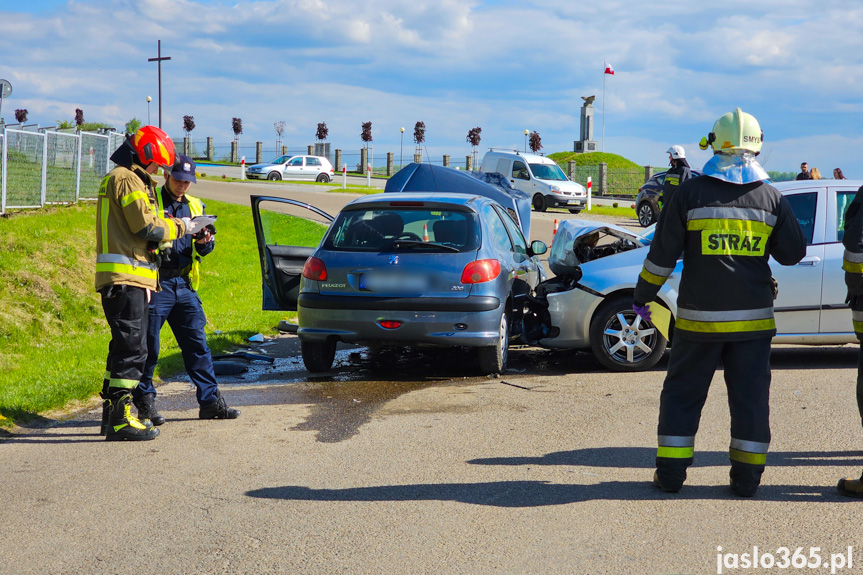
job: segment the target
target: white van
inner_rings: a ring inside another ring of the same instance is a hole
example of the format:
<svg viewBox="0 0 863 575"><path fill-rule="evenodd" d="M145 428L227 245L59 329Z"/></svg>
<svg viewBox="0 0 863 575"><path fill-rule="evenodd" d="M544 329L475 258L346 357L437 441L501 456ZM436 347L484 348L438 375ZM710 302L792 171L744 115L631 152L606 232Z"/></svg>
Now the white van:
<svg viewBox="0 0 863 575"><path fill-rule="evenodd" d="M572 213L578 213L586 207L587 196L585 188L579 184L571 181L554 161L544 156L523 153L513 150L492 149L484 155L481 165L481 172L497 172L505 176L514 187L531 195L533 208L539 212L543 212L549 207L565 207Z"/></svg>

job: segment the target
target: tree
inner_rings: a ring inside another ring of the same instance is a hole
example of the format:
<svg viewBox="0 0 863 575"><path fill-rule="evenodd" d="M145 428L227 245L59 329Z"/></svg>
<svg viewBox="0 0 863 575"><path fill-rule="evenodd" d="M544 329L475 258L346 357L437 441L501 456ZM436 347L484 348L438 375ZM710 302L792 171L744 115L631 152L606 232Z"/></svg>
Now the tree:
<svg viewBox="0 0 863 575"><path fill-rule="evenodd" d="M322 122L317 124L316 139L319 141L326 141L328 134L328 130L327 126L325 122Z"/></svg>
<svg viewBox="0 0 863 575"><path fill-rule="evenodd" d="M183 118L183 129L186 134L186 137L191 137L191 132L195 129L196 125L194 121L194 117L186 114Z"/></svg>
<svg viewBox="0 0 863 575"><path fill-rule="evenodd" d="M370 121L368 122L362 122L362 128L361 137L362 141L366 143L367 148L369 142L373 141L372 134L372 122Z"/></svg>
<svg viewBox="0 0 863 575"><path fill-rule="evenodd" d="M277 138L276 143L278 154L281 154L282 144L282 137L284 132L286 128L286 122L282 121L274 122L274 128L277 134Z"/></svg>
<svg viewBox="0 0 863 575"><path fill-rule="evenodd" d="M424 122L418 121L415 125L413 138L418 147L425 142L425 130L426 128Z"/></svg>
<svg viewBox="0 0 863 575"><path fill-rule="evenodd" d="M476 169L477 161L477 148L480 144L481 140L481 127L476 127L468 131L466 141L471 144L472 148L472 153L474 169Z"/></svg>
<svg viewBox="0 0 863 575"><path fill-rule="evenodd" d="M532 152L537 153L543 147L541 143L541 137L537 131L533 131L529 137L529 146Z"/></svg>
<svg viewBox="0 0 863 575"><path fill-rule="evenodd" d="M136 133L143 123L134 116L130 121L125 124L125 132L128 134L132 134Z"/></svg>
<svg viewBox="0 0 863 575"><path fill-rule="evenodd" d="M28 113L28 109L15 109L14 114L16 120L19 124L23 124L27 121Z"/></svg>
<svg viewBox="0 0 863 575"><path fill-rule="evenodd" d="M241 118L236 118L236 117L232 119L232 130L235 136L235 139L238 139L243 132L242 126L242 122Z"/></svg>
<svg viewBox="0 0 863 575"><path fill-rule="evenodd" d="M84 117L82 109L78 108L76 108L75 113L75 124L78 128L80 130L84 123Z"/></svg>

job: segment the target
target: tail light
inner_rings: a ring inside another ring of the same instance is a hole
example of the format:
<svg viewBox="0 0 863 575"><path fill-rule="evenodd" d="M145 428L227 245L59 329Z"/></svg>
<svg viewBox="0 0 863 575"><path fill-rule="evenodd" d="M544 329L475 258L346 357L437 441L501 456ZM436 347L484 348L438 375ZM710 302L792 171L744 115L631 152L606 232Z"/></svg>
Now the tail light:
<svg viewBox="0 0 863 575"><path fill-rule="evenodd" d="M461 282L465 284L470 284L481 283L493 280L500 274L501 269L500 262L495 259L484 259L474 261L467 264L464 269L461 278Z"/></svg>
<svg viewBox="0 0 863 575"><path fill-rule="evenodd" d="M327 272L325 263L320 259L313 257L309 257L305 263L302 272L303 277L310 280L321 281L325 281L327 278Z"/></svg>
<svg viewBox="0 0 863 575"><path fill-rule="evenodd" d="M381 320L380 323L381 327L388 329L395 329L399 328L402 324L402 322L397 320Z"/></svg>

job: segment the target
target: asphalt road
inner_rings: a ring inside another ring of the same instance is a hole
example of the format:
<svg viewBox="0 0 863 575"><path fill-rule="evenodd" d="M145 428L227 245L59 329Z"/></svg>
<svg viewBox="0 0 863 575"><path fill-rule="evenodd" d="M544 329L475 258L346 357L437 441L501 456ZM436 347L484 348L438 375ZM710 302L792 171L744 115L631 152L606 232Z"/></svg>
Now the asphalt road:
<svg viewBox="0 0 863 575"><path fill-rule="evenodd" d="M220 182L200 179L191 190L193 194L205 199L210 199L250 206L249 195L268 195L293 199L313 205L332 215L336 215L343 206L352 200L362 196L360 194L337 191L342 187L339 178L330 186L312 185L301 183L256 181L243 183ZM634 209L630 218L615 218L593 215L586 211L576 215L564 210L553 210L542 213L532 212L531 240L543 240L550 246L553 239L554 222L572 218L588 219L611 222L631 228L636 231L642 230L636 218ZM594 198L594 202L599 205L608 205L616 202L623 206L627 206L627 200L621 200L605 198ZM386 181L379 179L372 179L373 187L384 188ZM366 180L358 177L352 183L349 178L348 185L365 185Z"/></svg>
<svg viewBox="0 0 863 575"><path fill-rule="evenodd" d="M853 569L836 573L860 573L859 503L838 496L833 485L840 476L859 473L863 460L859 422L853 397L856 359L855 347L776 349L773 360L772 415L773 441L762 488L754 500L735 499L727 488L729 419L720 371L705 407L689 481L679 495L664 494L651 486L657 412L664 367L643 374L606 373L588 354L562 354L530 349L515 350L511 368L499 378L468 376L472 357L462 353L414 354L373 357L348 349L340 351L332 377L311 377L294 354L294 335L259 348L278 358L273 365L258 363L242 378L221 378L223 393L243 414L235 421L199 421L190 384L175 380L160 387L160 404L167 421L158 440L142 443L106 443L98 435L98 408L46 429L28 429L0 443L0 478L3 518L0 522L0 574L201 573L508 573L717 574L717 547L725 553L775 552L782 547L820 548L822 558L852 548Z"/></svg>
<svg viewBox="0 0 863 575"><path fill-rule="evenodd" d="M857 528L860 502L839 497L834 488L839 477L859 474L863 462L860 422L854 399L857 347L774 347L771 401L773 440L762 487L755 499L736 499L728 488L729 415L721 370L705 406L688 483L677 496L651 487L659 397L666 361L646 373L608 373L588 354L514 349L510 368L498 378L473 376L473 355L467 352L369 354L357 348L340 349L332 376L313 376L303 370L295 336L286 335L253 348L275 359L273 363L253 362L242 376L219 378L223 394L243 415L234 421L199 421L191 384L180 379L160 386L159 406L168 420L155 442L107 444L98 434L100 411L95 402L70 419L57 415L0 441L0 574L227 573L377 574L381 573L548 574L860 573L863 569L863 542ZM816 569L733 569L734 554L752 553L756 545L762 561L769 552L781 565L784 548L828 563ZM198 185L201 197L241 201L247 187L220 183ZM350 198L339 194L285 190L333 205ZM853 568L846 568L849 545Z"/></svg>

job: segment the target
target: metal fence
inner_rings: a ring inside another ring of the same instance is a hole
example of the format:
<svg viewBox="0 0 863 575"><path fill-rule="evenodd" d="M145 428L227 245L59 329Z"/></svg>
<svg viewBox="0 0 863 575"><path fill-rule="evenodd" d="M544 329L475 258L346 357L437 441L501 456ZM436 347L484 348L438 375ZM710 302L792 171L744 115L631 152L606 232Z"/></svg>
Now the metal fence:
<svg viewBox="0 0 863 575"><path fill-rule="evenodd" d="M71 203L83 199L95 199L101 179L114 166L108 157L122 143L124 136L115 132L105 135L91 133L39 132L5 129L0 137L0 213L5 213L7 209L34 208L52 204Z"/></svg>
<svg viewBox="0 0 863 575"><path fill-rule="evenodd" d="M51 204L68 203L96 198L101 179L114 166L109 157L123 142L124 135L119 133L98 134L89 132L33 131L7 128L0 133L0 215L8 209L35 208ZM592 192L597 195L634 196L641 185L652 175L654 168L648 167L632 169L610 168L605 164L590 166L576 166L573 161L559 164L572 180L586 186L590 177ZM408 153L391 154L369 150L374 172L396 171L413 160L414 151L411 147ZM266 150L256 144L239 146L237 155L247 156L247 162L259 155L268 160L284 153L305 154L308 149L288 148ZM215 144L209 140L189 142L193 157L200 157L209 148L212 159L222 159L231 153L231 145ZM449 156L429 157L425 155L422 162L468 170L467 156ZM351 170L359 169L364 150L336 150L339 160ZM179 139L176 144L178 150L183 150L184 142ZM387 170L389 154L391 163ZM472 169L479 168L474 162Z"/></svg>

